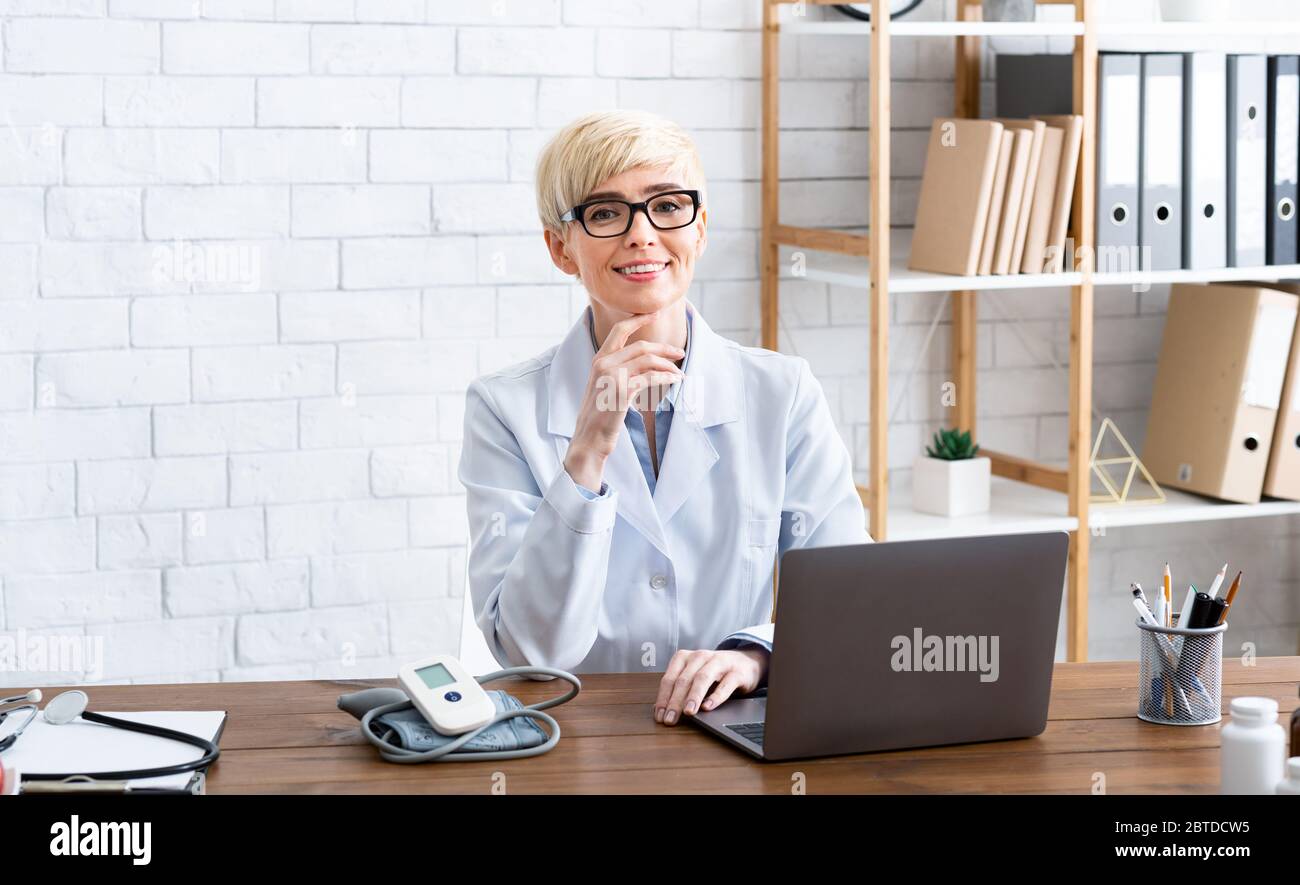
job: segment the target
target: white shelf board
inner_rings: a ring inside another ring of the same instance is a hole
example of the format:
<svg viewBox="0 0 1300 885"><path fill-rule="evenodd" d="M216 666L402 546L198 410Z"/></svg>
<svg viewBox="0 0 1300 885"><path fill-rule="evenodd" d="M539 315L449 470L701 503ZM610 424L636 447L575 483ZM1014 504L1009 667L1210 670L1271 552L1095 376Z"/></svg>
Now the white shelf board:
<svg viewBox="0 0 1300 885"><path fill-rule="evenodd" d="M1078 527L1077 519L1068 515L1067 499L1064 494L995 476L991 481L990 510L985 513L949 518L917 512L911 508L910 491L892 492L887 521L887 540L912 540L916 539L997 535L1056 530L1074 531Z"/></svg>
<svg viewBox="0 0 1300 885"><path fill-rule="evenodd" d="M906 265L910 247L910 231L896 231L892 233L890 292L946 292L951 291L1066 287L1081 284L1081 273L986 275L963 276L910 270ZM1282 265L1220 268L1200 270L1128 271L1095 273L1092 278L1095 286L1146 286L1169 283L1205 283L1258 280L1263 281L1300 280L1300 264ZM791 254L800 250L806 254L804 278L845 286L866 289L869 284L870 263L868 259L836 253L782 245L780 262L782 279L794 279Z"/></svg>
<svg viewBox="0 0 1300 885"><path fill-rule="evenodd" d="M1077 519L1068 515L1068 502L1065 494L995 476L992 480L990 510L986 513L950 518L917 512L911 506L910 491L892 492L887 524L888 541L995 535L1058 530L1072 531L1078 528ZM1163 525L1231 519L1275 517L1300 514L1300 502L1266 499L1256 504L1230 503L1167 488L1165 503L1091 504L1089 510L1089 527L1107 529L1148 525Z"/></svg>
<svg viewBox="0 0 1300 885"><path fill-rule="evenodd" d="M1251 518L1300 514L1300 502L1267 499L1255 504L1231 503L1173 489L1165 488L1166 502L1159 504L1092 504L1089 511L1090 526L1118 527L1146 525L1159 525L1228 519Z"/></svg>
<svg viewBox="0 0 1300 885"><path fill-rule="evenodd" d="M989 275L962 276L909 270L906 265L911 243L906 236L895 233L893 237L890 282L890 292L942 292L968 290L1066 287L1079 284L1082 279L1081 273ZM870 265L868 259L783 245L781 252L781 279L795 279L790 260L791 253L802 250L806 256L804 278L864 289L869 286Z"/></svg>
<svg viewBox="0 0 1300 885"><path fill-rule="evenodd" d="M1083 23L1072 21L1002 22L932 21L913 21L901 19L890 22L890 36L916 37L965 36L1071 36L1084 34ZM781 33L850 36L868 36L871 32L871 24L847 19L843 21L799 21L794 19L780 22Z"/></svg>
<svg viewBox="0 0 1300 885"><path fill-rule="evenodd" d="M1264 37L1300 35L1300 20L1252 21L1218 21L1188 22L1132 21L1105 21L1095 23L1095 30L1098 36L1126 36L1182 38L1202 36L1219 37L1227 36Z"/></svg>
<svg viewBox="0 0 1300 885"><path fill-rule="evenodd" d="M1300 264L1284 265L1218 268L1201 270L1179 270L1100 272L1093 275L1094 284L1112 286L1143 285L1170 283L1203 283L1253 280L1274 281L1300 278Z"/></svg>
<svg viewBox="0 0 1300 885"><path fill-rule="evenodd" d="M1271 37L1300 35L1300 20L1254 21L1228 21L1198 22L1126 21L1098 21L1094 26L1097 37L1133 37L1183 39L1194 37ZM1070 20L1023 22L916 21L898 18L890 23L891 36L915 37L970 36L1044 37L1080 35L1084 33L1084 23ZM849 20L808 21L792 18L779 22L782 33L851 36L868 36L871 32L871 23Z"/></svg>

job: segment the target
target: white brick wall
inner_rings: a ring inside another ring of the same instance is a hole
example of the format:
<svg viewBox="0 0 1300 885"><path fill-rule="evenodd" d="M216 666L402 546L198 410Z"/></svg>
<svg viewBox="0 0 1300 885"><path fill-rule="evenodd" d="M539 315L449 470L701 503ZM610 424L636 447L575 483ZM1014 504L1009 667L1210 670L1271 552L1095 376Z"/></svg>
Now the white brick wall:
<svg viewBox="0 0 1300 885"><path fill-rule="evenodd" d="M712 197L710 245L690 294L717 329L748 344L757 341L759 185L759 3L755 0L184 0L0 0L0 630L95 636L105 642L104 681L154 681L391 675L400 659L456 645L464 584L465 500L456 478L466 385L473 377L553 345L586 302L583 290L554 269L539 238L531 184L538 149L557 126L595 107L646 107L689 127L702 152ZM782 220L861 228L867 217L868 46L821 36L782 40ZM1287 519L1115 531L1093 540L1092 656L1133 657L1124 585L1172 558L1209 576L1226 555L1257 575L1242 629L1262 653L1295 653L1300 605L1290 551L1300 526ZM980 435L987 445L1047 460L1065 456L1065 376L1050 366L1068 355L1068 293L1049 290L992 294L979 314ZM868 408L866 302L861 292L806 281L783 285L781 347L810 358L865 479ZM1140 446L1167 294L1098 291L1096 402ZM951 110L951 46L943 40L894 42L893 214L896 225L911 224L929 119ZM895 484L905 489L911 461L941 416L934 393L947 377L947 313L908 390L902 384L940 298L892 296L891 396L900 403L889 435ZM74 664L0 684L51 683L87 675ZM915 17L951 15L952 0L927 0Z"/></svg>

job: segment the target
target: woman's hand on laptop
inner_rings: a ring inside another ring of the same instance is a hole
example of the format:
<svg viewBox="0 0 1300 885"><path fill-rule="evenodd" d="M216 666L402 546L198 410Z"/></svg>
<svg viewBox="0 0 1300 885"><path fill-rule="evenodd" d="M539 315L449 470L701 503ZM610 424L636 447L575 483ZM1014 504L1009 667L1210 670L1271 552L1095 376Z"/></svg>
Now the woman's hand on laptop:
<svg viewBox="0 0 1300 885"><path fill-rule="evenodd" d="M731 650L678 650L671 659L661 680L654 710L655 721L674 726L682 714L693 715L701 709L706 711L716 708L735 692L747 693L755 690L761 682L768 665L769 652L762 648L746 648Z"/></svg>

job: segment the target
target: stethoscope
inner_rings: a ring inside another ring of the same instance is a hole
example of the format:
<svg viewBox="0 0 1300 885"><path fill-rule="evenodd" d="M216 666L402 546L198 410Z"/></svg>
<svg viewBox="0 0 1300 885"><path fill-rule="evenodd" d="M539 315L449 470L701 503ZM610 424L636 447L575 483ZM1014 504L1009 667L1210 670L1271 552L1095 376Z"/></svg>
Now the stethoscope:
<svg viewBox="0 0 1300 885"><path fill-rule="evenodd" d="M78 773L25 773L21 775L23 781L66 781L71 779L97 781L124 781L187 773L205 768L218 759L220 751L216 744L198 736L159 726L111 717L87 710L89 699L84 691L70 690L60 693L48 702L43 711L45 721L53 725L64 725L78 718L90 722L185 743L203 750L203 755L196 760L148 769ZM31 711L15 732L0 739L0 754L11 748L36 716L42 693L38 688L24 694L0 699L0 707L11 704L20 705L0 712L0 725L12 714L24 710Z"/></svg>

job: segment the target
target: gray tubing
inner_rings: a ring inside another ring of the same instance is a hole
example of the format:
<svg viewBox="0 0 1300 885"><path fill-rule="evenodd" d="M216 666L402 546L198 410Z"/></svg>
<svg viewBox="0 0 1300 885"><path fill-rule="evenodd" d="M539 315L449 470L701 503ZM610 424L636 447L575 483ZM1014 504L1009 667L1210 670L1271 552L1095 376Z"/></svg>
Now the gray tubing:
<svg viewBox="0 0 1300 885"><path fill-rule="evenodd" d="M506 676L538 674L553 676L571 683L571 689L565 694L526 707L497 714L492 721L472 731L459 736L451 742L434 750L418 752L389 744L374 734L370 726L374 717L412 707L410 699L370 709L361 719L361 730L366 739L378 749L382 758L391 763L410 764L437 761L487 761L525 758L546 753L557 744L560 737L560 727L553 717L539 711L568 702L580 692L581 684L577 677L563 670L538 667L512 667L475 678L481 685ZM453 752L482 732L500 722L517 717L533 718L547 724L549 736L546 742L538 746L524 749L480 752Z"/></svg>

